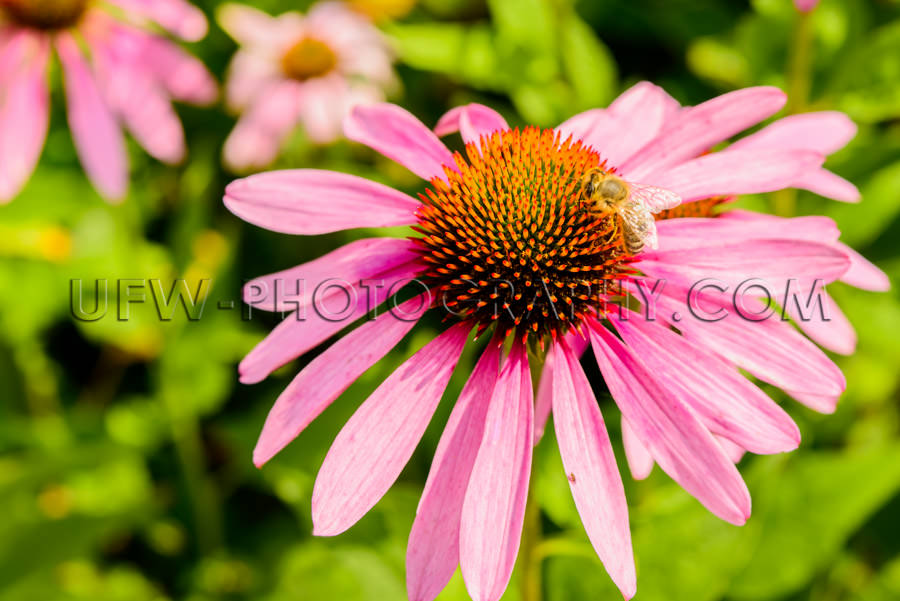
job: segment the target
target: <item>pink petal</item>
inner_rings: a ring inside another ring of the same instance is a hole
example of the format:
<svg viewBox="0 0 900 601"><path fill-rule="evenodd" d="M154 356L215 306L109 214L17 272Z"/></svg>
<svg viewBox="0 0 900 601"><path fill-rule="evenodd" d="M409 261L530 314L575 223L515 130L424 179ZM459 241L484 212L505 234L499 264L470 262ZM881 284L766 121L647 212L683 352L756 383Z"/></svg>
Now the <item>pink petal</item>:
<svg viewBox="0 0 900 601"><path fill-rule="evenodd" d="M553 363L552 356L555 352L552 345L548 352L541 372L536 395L535 407L534 444L535 447L539 443L545 433L546 425L552 409L553 371L552 365Z"/></svg>
<svg viewBox="0 0 900 601"><path fill-rule="evenodd" d="M691 317L684 299L671 298L664 293L657 298L658 314L668 316L677 313L683 317L676 324L686 338L748 371L757 378L781 388L797 400L822 413L832 413L835 409L838 398L846 388L846 382L840 370L824 353L787 323L780 321L776 316L760 321L748 321L733 313L718 321L707 321Z"/></svg>
<svg viewBox="0 0 900 601"><path fill-rule="evenodd" d="M823 168L809 172L793 183L793 187L805 189L825 197L844 202L853 203L859 202L861 198L860 192L855 185L843 178Z"/></svg>
<svg viewBox="0 0 900 601"><path fill-rule="evenodd" d="M434 129L434 133L439 136L444 136L460 130L464 143L478 143L482 136L487 136L496 131L504 131L510 129L504 118L498 113L489 107L475 103L455 107L441 117Z"/></svg>
<svg viewBox="0 0 900 601"><path fill-rule="evenodd" d="M205 37L208 30L208 24L204 14L197 8L185 0L110 0L115 4L127 11L139 14L154 21L175 35L187 41L198 41Z"/></svg>
<svg viewBox="0 0 900 601"><path fill-rule="evenodd" d="M699 418L712 433L722 435L754 453L765 454L785 452L797 448L800 441L800 433L796 425L784 410L730 365L715 355L695 345L666 327L644 320L640 315L633 313L625 320L610 317L625 342L655 376L668 380L670 390L680 401L694 410Z"/></svg>
<svg viewBox="0 0 900 601"><path fill-rule="evenodd" d="M621 166L621 171L635 181L654 183L646 179L648 175L661 172L665 168L698 156L720 142L758 123L780 110L786 102L786 95L775 87L754 87L727 93L696 106L683 110L671 119L652 143L648 144Z"/></svg>
<svg viewBox="0 0 900 601"><path fill-rule="evenodd" d="M866 290L878 292L884 292L889 290L891 286L890 280L884 272L856 251L844 243L839 242L835 245L850 258L850 268L841 276L841 281L855 287Z"/></svg>
<svg viewBox="0 0 900 601"><path fill-rule="evenodd" d="M273 17L257 9L233 3L226 3L217 9L217 19L222 29L242 47L251 52L259 53L278 61L283 52L301 38L310 33L307 16L294 11L283 13L277 17ZM326 42L330 41L322 38Z"/></svg>
<svg viewBox="0 0 900 601"><path fill-rule="evenodd" d="M810 150L826 155L831 154L842 148L856 135L857 127L845 114L834 111L824 111L789 116L781 119L755 133L735 142L726 151L755 149L786 150ZM821 195L846 202L858 202L860 197L858 189L850 182L824 169L813 170L794 182L793 186L809 190Z"/></svg>
<svg viewBox="0 0 900 601"><path fill-rule="evenodd" d="M9 71L0 76L0 149L0 203L7 202L16 196L31 176L40 157L47 133L49 117L49 95L47 83L47 65L49 54L49 46L46 37L21 34L16 41L10 42L0 52L0 60Z"/></svg>
<svg viewBox="0 0 900 601"><path fill-rule="evenodd" d="M56 38L56 46L65 74L66 91L69 123L77 153L87 174L102 196L110 200L121 200L126 194L128 182L127 156L122 133L109 107L102 97L96 82L75 41L69 33L59 33Z"/></svg>
<svg viewBox="0 0 900 601"><path fill-rule="evenodd" d="M683 203L711 197L768 192L790 187L807 174L820 167L825 156L811 151L738 150L711 154L690 160L646 178L643 182L667 189L681 196Z"/></svg>
<svg viewBox="0 0 900 601"><path fill-rule="evenodd" d="M354 241L314 260L289 269L253 279L244 286L244 302L259 310L284 312L294 310L301 306L311 306L316 299L321 300L329 296L330 284L359 286L363 280L376 279L381 275L399 266L416 260L422 254L417 251L418 243L410 239L386 238L369 238ZM343 294L339 289L335 288L330 294Z"/></svg>
<svg viewBox="0 0 900 601"><path fill-rule="evenodd" d="M391 284L413 278L422 268L416 263L409 263L398 267L389 272L378 276L387 284L370 291L360 290L358 286L352 288L356 295L356 303L345 319L328 318L319 311L307 310L300 314L299 319L296 311L287 317L241 361L239 367L240 381L245 384L257 383L263 380L274 370L314 348L381 303L394 291Z"/></svg>
<svg viewBox="0 0 900 601"><path fill-rule="evenodd" d="M306 14L307 26L324 40L343 50L354 50L359 51L360 45L368 52L372 52L372 47L377 42L380 47L384 44L378 31L373 25L370 19L351 9L346 3L338 2L318 2L313 5Z"/></svg>
<svg viewBox="0 0 900 601"><path fill-rule="evenodd" d="M726 438L716 435L713 436L723 449L733 463L738 464L746 452L745 450L730 440Z"/></svg>
<svg viewBox="0 0 900 601"><path fill-rule="evenodd" d="M757 219L754 214L747 211L730 210L715 218L684 218L661 220L656 223L660 252L709 247L715 248L755 240L773 239L800 240L823 243L836 241L840 233L834 221L828 217L818 216L809 216L790 218L782 218L766 216Z"/></svg>
<svg viewBox="0 0 900 601"><path fill-rule="evenodd" d="M571 136L575 140L584 140L590 137L595 128L606 126L606 122L613 118L608 113L607 109L603 109L598 108L588 110L577 114L562 123L555 128L563 140Z"/></svg>
<svg viewBox="0 0 900 601"><path fill-rule="evenodd" d="M303 90L305 96L300 114L300 120L310 140L318 144L328 144L342 137L342 122L355 104L374 104L384 99L377 88L359 82L352 85L346 78L338 74L334 74L305 82Z"/></svg>
<svg viewBox="0 0 900 601"><path fill-rule="evenodd" d="M794 0L795 7L801 12L808 12L812 10L816 7L820 0Z"/></svg>
<svg viewBox="0 0 900 601"><path fill-rule="evenodd" d="M168 97L142 65L133 60L118 58L108 44L92 43L91 47L96 66L96 72L107 102L121 117L140 145L150 154L161 161L174 164L180 162L186 154L184 134L180 120L172 107Z"/></svg>
<svg viewBox="0 0 900 601"><path fill-rule="evenodd" d="M742 284L753 278L763 280L772 296L783 295L789 280L811 285L816 279L827 283L835 281L848 270L850 262L846 255L832 245L800 240L773 239L769 240L747 240L733 244L666 251L661 250L645 252L639 264L642 271L649 276L665 280L669 283L686 290L696 283L709 278L717 280L731 293L735 293Z"/></svg>
<svg viewBox="0 0 900 601"><path fill-rule="evenodd" d="M563 464L576 506L593 547L613 580L626 599L632 598L636 591L636 577L625 492L612 448L600 410L590 385L575 355L564 344L556 347L554 355L553 405L554 423Z"/></svg>
<svg viewBox="0 0 900 601"><path fill-rule="evenodd" d="M226 140L223 155L228 166L237 171L268 166L277 157L283 143L297 125L302 105L302 84L294 81L282 80L265 89L238 122L234 129Z"/></svg>
<svg viewBox="0 0 900 601"><path fill-rule="evenodd" d="M274 28L277 27L275 18L260 10L246 5L229 2L219 6L216 13L217 21L224 31L237 42L242 45L265 45Z"/></svg>
<svg viewBox="0 0 900 601"><path fill-rule="evenodd" d="M679 108L677 102L659 87L645 81L635 85L618 97L610 106L603 117L596 119L591 129L578 136L583 142L597 150L608 162L612 167L622 165L646 144L656 137L668 119L672 118Z"/></svg>
<svg viewBox="0 0 900 601"><path fill-rule="evenodd" d="M406 557L408 598L412 601L431 601L443 590L459 564L459 535L461 514L467 486L482 439L489 404L498 376L501 346L490 342L475 367L452 412L438 445L410 534Z"/></svg>
<svg viewBox="0 0 900 601"><path fill-rule="evenodd" d="M538 444L543 436L552 406L552 363L551 356L554 352L552 345L548 350L540 378L535 404L535 427L534 446ZM589 341L575 330L571 330L564 337L565 342L576 356L580 357L590 345Z"/></svg>
<svg viewBox="0 0 900 601"><path fill-rule="evenodd" d="M313 235L360 227L379 227L412 224L416 222L415 212L420 205L418 201L390 187L355 176L336 172L310 169L298 169L257 174L231 183L226 189L224 201L231 212L248 222L275 231L294 234Z"/></svg>
<svg viewBox="0 0 900 601"><path fill-rule="evenodd" d="M215 79L202 62L165 38L154 36L147 36L143 61L171 97L177 100L199 105L207 105L213 103L218 95L218 86Z"/></svg>
<svg viewBox="0 0 900 601"><path fill-rule="evenodd" d="M304 87L304 101L300 113L300 121L309 139L316 144L330 144L341 137L343 119L350 112L344 110L346 104L344 99L349 90L347 82L338 76L309 81Z"/></svg>
<svg viewBox="0 0 900 601"><path fill-rule="evenodd" d="M198 9L185 0L149 0L150 16L161 25L176 35L188 41L198 41L204 38L208 30L208 25L205 15Z"/></svg>
<svg viewBox="0 0 900 601"><path fill-rule="evenodd" d="M833 219L822 216L810 216L785 218L765 213L759 213L742 209L731 209L714 218L721 222L731 222L741 229L750 233L746 238L770 238L783 237L798 240L806 240L816 242L835 242L841 233ZM740 235L735 230L734 235ZM762 234L769 231L768 235Z"/></svg>
<svg viewBox="0 0 900 601"><path fill-rule="evenodd" d="M655 463L652 457L636 435L631 427L623 416L621 420L621 426L623 441L627 463L634 479L638 480L642 480L648 477L652 470Z"/></svg>
<svg viewBox="0 0 900 601"><path fill-rule="evenodd" d="M278 398L269 413L253 453L254 465L261 467L292 441L360 376L381 359L412 329L427 306L422 297L418 296L404 303L400 308L403 314L416 317L401 320L388 311L371 321L367 321L336 342L310 362L292 381Z"/></svg>
<svg viewBox="0 0 900 601"><path fill-rule="evenodd" d="M138 143L153 157L165 163L174 164L180 163L185 157L187 152L184 134L181 123L167 97L156 88L148 87L140 102L130 102L121 113L125 123Z"/></svg>
<svg viewBox="0 0 900 601"><path fill-rule="evenodd" d="M231 111L238 113L244 110L260 95L261 91L281 78L281 72L276 63L266 56L238 49L228 67L225 94L227 106Z"/></svg>
<svg viewBox="0 0 900 601"><path fill-rule="evenodd" d="M626 419L662 469L713 513L722 519L741 526L749 516L751 503L749 493L739 473L709 432L699 421L693 411L666 390L667 385L652 372L617 338L596 322L589 328L591 341L598 364L613 397Z"/></svg>
<svg viewBox="0 0 900 601"><path fill-rule="evenodd" d="M407 463L425 430L437 406L458 361L469 332L469 324L458 324L437 337L408 360L381 384L359 408L341 430L331 447L317 476L312 497L312 514L315 536L331 536L343 532L366 514L388 490Z"/></svg>
<svg viewBox="0 0 900 601"><path fill-rule="evenodd" d="M811 339L819 345L833 352L844 355L852 355L856 348L857 338L854 328L835 301L824 290L820 290L822 303L822 311L814 310L809 319L804 319L798 311L797 304L790 301L785 308L786 312L800 329ZM799 292L801 298L806 299L809 294L808 289L804 289Z"/></svg>
<svg viewBox="0 0 900 601"><path fill-rule="evenodd" d="M436 177L445 178L444 168L456 169L452 155L435 134L405 109L393 104L382 103L374 105L355 107L345 119L344 130L347 138L366 145L402 165L417 175L427 180Z"/></svg>
<svg viewBox="0 0 900 601"><path fill-rule="evenodd" d="M836 111L823 111L788 116L780 119L760 130L737 141L728 147L727 151L757 149L784 150L812 150L824 155L829 155L841 149L856 135L857 126L846 114Z"/></svg>
<svg viewBox="0 0 900 601"><path fill-rule="evenodd" d="M467 589L473 601L498 601L507 587L520 545L531 468L533 439L533 395L529 364L524 345L517 341L503 366L491 399L484 426L484 434L467 488L461 517L460 536L460 562Z"/></svg>

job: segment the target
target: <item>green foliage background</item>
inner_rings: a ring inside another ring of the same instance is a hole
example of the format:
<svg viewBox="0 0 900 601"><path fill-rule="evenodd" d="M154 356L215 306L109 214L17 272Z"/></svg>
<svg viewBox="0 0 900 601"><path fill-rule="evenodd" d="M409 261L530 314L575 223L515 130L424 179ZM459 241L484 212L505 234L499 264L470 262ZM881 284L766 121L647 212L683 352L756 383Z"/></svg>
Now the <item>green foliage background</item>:
<svg viewBox="0 0 900 601"><path fill-rule="evenodd" d="M0 214L0 601L55 600L128 601L241 599L374 601L405 599L403 560L409 527L440 431L472 360L466 355L422 444L398 482L370 514L346 534L333 539L312 538L309 501L316 471L340 426L382 379L438 329L427 323L355 384L294 443L261 471L251 466L251 450L270 405L308 356L253 387L236 385L236 362L278 319L264 314L244 322L239 311L217 311L219 300L238 300L241 280L301 263L361 235L360 231L306 239L279 235L244 224L222 208L222 189L235 176L222 169L219 150L234 120L221 109L179 107L188 135L191 157L181 168L166 168L132 147L132 191L124 204L110 207L95 195L75 160L56 83L50 136L39 169L23 193ZM787 456L746 457L741 465L754 498L754 516L740 529L716 520L657 469L644 483L625 477L638 565L639 601L888 601L900 599L900 295L900 4L895 0L823 0L803 29L789 0L423 0L405 18L381 24L396 46L402 85L393 99L431 125L450 106L474 100L500 110L512 124L554 125L577 111L604 105L633 82L650 78L688 105L741 86L772 83L792 92L793 110L845 110L860 126L859 136L828 165L861 186L862 205L844 205L801 192L795 210L836 218L846 240L890 273L895 290L878 295L835 284L832 291L859 331L858 353L837 359L849 383L836 415L824 417L787 402L804 435L801 449ZM546 538L539 548L546 600L619 599L585 538L567 488L551 431L536 453L538 496ZM192 322L179 310L170 321L160 320L152 303L134 306L130 319L80 322L69 316L70 279L159 278L163 280L212 278L203 318ZM300 131L276 166L312 166L358 173L415 193L416 178L365 149L345 142L323 149L313 148ZM198 1L213 23L209 37L192 48L221 79L235 46L212 21L217 0ZM286 0L249 2L275 14L307 5ZM601 401L618 448L617 413L607 397ZM467 599L457 574L441 599ZM796 64L797 44L808 44L810 64ZM741 202L765 210L774 199L759 196ZM505 599L520 597L515 575Z"/></svg>

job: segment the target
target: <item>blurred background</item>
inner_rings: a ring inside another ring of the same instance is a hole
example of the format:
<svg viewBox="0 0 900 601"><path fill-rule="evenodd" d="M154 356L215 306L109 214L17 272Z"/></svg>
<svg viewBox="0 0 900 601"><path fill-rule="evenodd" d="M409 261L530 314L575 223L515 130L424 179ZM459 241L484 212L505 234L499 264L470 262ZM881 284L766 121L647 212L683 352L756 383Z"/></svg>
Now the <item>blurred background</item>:
<svg viewBox="0 0 900 601"><path fill-rule="evenodd" d="M335 539L312 538L309 505L315 473L342 424L380 381L438 329L427 322L353 386L301 436L262 470L252 467L251 451L270 405L310 354L254 386L237 385L236 363L278 320L278 315L256 314L248 321L239 309L241 281L310 260L370 231L306 238L276 234L243 223L223 209L222 188L237 176L222 167L221 148L236 119L222 108L180 107L191 156L180 168L163 166L132 145L132 190L122 205L108 205L93 191L77 161L66 123L59 74L55 74L50 135L39 167L22 194L0 210L0 583L0 601L57 600L132 601L242 599L375 601L405 599L403 563L407 536L438 436L473 358L466 355L423 442L397 484L361 523ZM790 111L845 110L860 126L856 140L830 160L828 167L860 186L863 203L846 205L801 192L796 199L796 214L826 214L838 221L844 240L888 272L895 287L881 295L837 284L829 289L859 331L857 354L837 359L849 383L836 415L823 417L786 401L803 434L802 447L788 456L746 457L740 465L754 497L754 515L742 529L717 520L657 469L643 482L624 476L636 551L639 601L888 601L900 599L900 244L900 4L895 0L825 0L804 18L789 0L355 0L349 3L372 16L395 48L399 84L389 97L431 125L453 105L477 100L496 108L514 125L553 126L580 110L602 106L641 78L660 84L685 105L740 87L768 83L791 92ZM582 531L550 429L536 452L538 496L546 539L540 546L547 600L620 599ZM310 166L352 172L416 193L416 176L346 140L318 147L298 129L274 167ZM132 305L128 320L117 320L115 279L185 279L193 293L205 278L203 316L178 310L166 321L151 302ZM236 44L214 23L217 0L197 1L212 22L206 39L189 47L222 82ZM108 314L95 321L79 321L70 313L70 280L83 279L89 312L95 279L110 281ZM272 14L309 8L306 1L263 0L246 2ZM608 397L600 396L617 452L621 452L617 413ZM440 599L468 599L458 573ZM766 211L774 199L759 196L740 200L748 208ZM520 598L515 574L504 599ZM218 302L236 301L235 310L217 310Z"/></svg>

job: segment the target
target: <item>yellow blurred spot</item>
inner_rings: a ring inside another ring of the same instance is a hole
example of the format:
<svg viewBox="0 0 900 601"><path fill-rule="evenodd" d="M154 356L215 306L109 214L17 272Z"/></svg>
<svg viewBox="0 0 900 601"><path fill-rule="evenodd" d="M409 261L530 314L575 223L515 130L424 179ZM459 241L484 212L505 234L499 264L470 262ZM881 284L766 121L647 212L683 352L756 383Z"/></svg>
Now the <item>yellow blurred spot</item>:
<svg viewBox="0 0 900 601"><path fill-rule="evenodd" d="M192 250L197 262L198 262L212 269L218 267L226 257L228 252L228 246L227 241L224 236L217 232L212 230L204 230L196 236L192 244Z"/></svg>
<svg viewBox="0 0 900 601"><path fill-rule="evenodd" d="M213 272L205 267L197 264L191 264L184 273L184 278L187 289L191 295L196 294L198 290L200 293L194 302L202 302L206 300L212 287L209 285L201 286L201 280L212 280Z"/></svg>
<svg viewBox="0 0 900 601"><path fill-rule="evenodd" d="M70 256L72 247L72 241L70 233L61 227L52 226L42 230L39 234L38 246L43 257L50 261L57 262L63 261Z"/></svg>
<svg viewBox="0 0 900 601"><path fill-rule="evenodd" d="M71 595L78 597L89 597L97 594L102 586L101 577L94 565L82 560L70 560L57 565L56 574L61 589Z"/></svg>
<svg viewBox="0 0 900 601"><path fill-rule="evenodd" d="M52 519L61 519L67 516L70 512L72 505L72 500L70 492L67 488L57 485L51 485L39 493L37 501L40 509L46 516Z"/></svg>
<svg viewBox="0 0 900 601"><path fill-rule="evenodd" d="M60 262L69 258L72 248L72 238L69 230L55 225L29 224L0 224L0 256L7 256L46 260L56 262Z"/></svg>
<svg viewBox="0 0 900 601"><path fill-rule="evenodd" d="M130 333L115 341L116 347L120 350L131 355L138 360L143 361L148 361L157 357L162 350L163 340L161 333L153 327L149 325L141 325L136 328Z"/></svg>
<svg viewBox="0 0 900 601"><path fill-rule="evenodd" d="M384 20L400 18L408 14L416 4L416 0L348 0L349 6L354 10L368 16L374 20Z"/></svg>

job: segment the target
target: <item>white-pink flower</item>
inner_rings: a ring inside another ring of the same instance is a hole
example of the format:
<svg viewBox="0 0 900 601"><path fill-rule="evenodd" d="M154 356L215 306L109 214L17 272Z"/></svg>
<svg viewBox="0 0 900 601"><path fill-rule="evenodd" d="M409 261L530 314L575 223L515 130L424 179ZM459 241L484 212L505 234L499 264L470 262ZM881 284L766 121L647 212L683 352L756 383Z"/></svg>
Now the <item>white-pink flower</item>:
<svg viewBox="0 0 900 601"><path fill-rule="evenodd" d="M128 129L140 145L155 158L170 164L183 160L186 150L182 125L171 104L173 99L196 104L210 104L217 95L217 85L203 65L172 41L152 31L151 21L185 40L198 40L206 34L207 24L203 13L183 0L109 0L108 4L91 0L0 0L0 203L13 199L31 176L41 154L48 128L49 112L48 68L51 50L55 49L62 65L69 124L80 161L97 191L110 202L123 199L128 188L128 162L122 128Z"/></svg>
<svg viewBox="0 0 900 601"><path fill-rule="evenodd" d="M391 56L380 32L370 21L337 2L325 2L314 5L305 16L293 11L274 18L248 6L233 4L224 5L219 14L220 25L241 45L230 66L226 94L229 107L242 115L225 144L224 159L231 168L241 170L268 165L276 158L283 143L300 123L311 141L324 144L340 138L342 120L354 104L378 102L384 98L384 89L394 82Z"/></svg>
<svg viewBox="0 0 900 601"><path fill-rule="evenodd" d="M756 277L782 290L791 282L804 291L839 280L876 291L889 286L885 274L840 243L834 221L820 217L781 218L736 211L719 213L727 197L800 186L844 200L858 200L854 186L821 168L826 156L853 136L854 125L837 113L819 113L783 119L718 151L712 149L778 112L786 101L780 89L763 87L734 91L694 107L682 107L659 87L643 82L626 91L609 107L577 115L555 130L511 129L501 115L479 104L454 108L431 130L402 108L387 104L356 107L345 122L345 135L400 163L427 181L418 199L353 175L313 170L266 172L230 184L224 204L241 219L275 231L309 236L353 228L410 225L418 234L412 238L372 238L355 241L307 264L256 279L245 288L245 301L267 311L294 311L241 361L240 381L251 384L333 336L373 306L394 306L344 335L310 362L276 400L253 455L261 466L290 442L356 379L398 344L428 309L452 324L398 368L359 408L337 436L317 477L311 502L315 535L338 535L359 520L395 482L425 431L472 330L490 337L444 428L414 521L407 551L407 585L411 601L434 600L458 566L475 601L497 601L506 588L519 550L534 446L552 412L564 470L587 535L614 582L628 599L636 593L636 579L624 489L600 408L578 359L589 346L621 415L627 458L636 476L643 478L656 463L709 510L729 523L744 524L751 512L750 495L734 463L744 452L779 453L797 448L801 434L787 413L739 371L739 367L818 411L832 412L846 385L839 368L788 321L743 319L734 311L713 322L691 312L685 294L699 278L713 278L729 291ZM597 214L585 200L580 176L599 165L626 181L661 187L684 201L657 220L658 247L629 252L616 214ZM841 352L852 352L854 337L848 322L799 323L817 342ZM394 283L416 278L428 289L399 304ZM437 137L459 131L467 144L465 154L451 153ZM612 282L638 298L650 291L642 312L629 311ZM707 312L730 306L724 297L706 293L699 300ZM316 284L331 277L348 283L317 299ZM531 363L546 354L537 396L532 392ZM322 304L347 308L343 320L331 319ZM755 311L759 300L751 294L747 306Z"/></svg>

